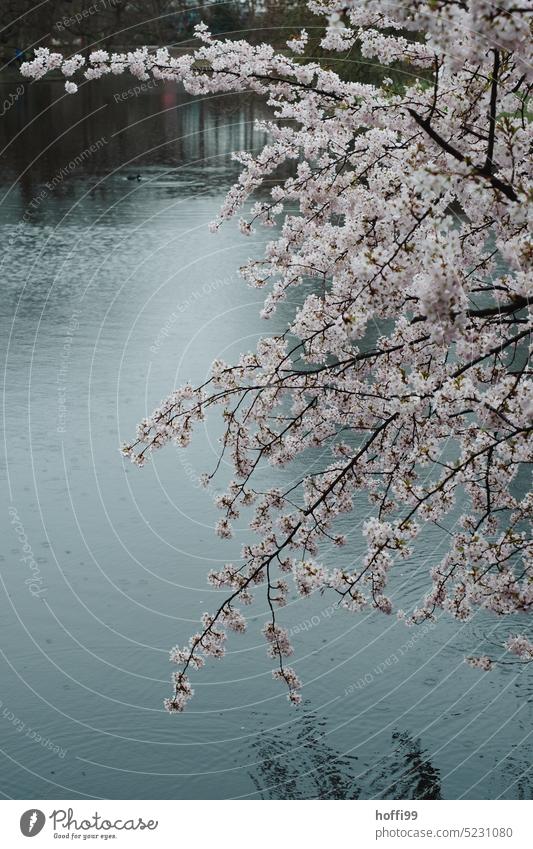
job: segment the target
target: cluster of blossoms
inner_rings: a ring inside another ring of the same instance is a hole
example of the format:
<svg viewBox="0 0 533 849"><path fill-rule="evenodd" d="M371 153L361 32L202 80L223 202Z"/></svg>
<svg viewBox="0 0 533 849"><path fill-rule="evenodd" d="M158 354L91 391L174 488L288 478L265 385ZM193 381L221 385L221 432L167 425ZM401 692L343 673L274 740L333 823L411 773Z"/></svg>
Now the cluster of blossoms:
<svg viewBox="0 0 533 849"><path fill-rule="evenodd" d="M484 655L483 656L473 657L466 658L466 662L473 668L482 670L483 671L490 671L493 667L493 662L488 656Z"/></svg>
<svg viewBox="0 0 533 849"><path fill-rule="evenodd" d="M173 650L172 659L181 666L167 708L181 711L192 694L186 671L224 653L225 629L244 630L245 622L233 603L251 604L257 587L265 594L272 617L263 630L270 655L280 663L273 676L287 685L291 702L299 702L300 681L282 659L293 652L286 632L276 622L276 610L287 602L290 578L297 594L331 590L342 607L355 612L369 606L390 615L395 601L385 593L397 561L407 563L423 527L432 522L443 528L450 545L432 564L428 592L414 611L399 616L412 625L431 619L438 607L461 621L481 608L502 615L525 616L533 606L533 563L528 531L533 503L517 476L529 461L533 396L528 365L532 251L528 225L531 130L526 104L530 88L530 1L451 0L308 0L311 11L325 15L324 49L345 50L355 45L371 62L403 67L405 84L401 92L386 79L379 85L348 81L302 57L308 39L305 31L288 44L296 56L278 55L270 45L214 39L203 25L196 29L202 44L191 56L172 57L166 49L109 55L104 51L68 59L40 48L22 72L37 79L51 69L61 69L74 92L73 75L91 79L127 71L139 77L178 81L192 94L251 91L267 100L274 118L263 124L270 141L259 154L238 154L242 172L211 228L238 214L254 191L262 195L239 225L245 235L258 226L279 227L261 259L251 260L241 271L249 285L267 290L263 315L267 320L286 297L302 291L299 307L285 333L264 339L234 365L216 361L207 385L177 389L139 426L136 439L123 452L141 466L150 453L170 442L186 448L195 425L213 405L222 408L225 427L222 452L231 458L236 475L217 504L224 513L216 532L227 539L242 508L250 509L257 542L243 546L241 565L227 564L208 579L229 595L186 648ZM326 546L347 543L334 522L351 511L358 495L367 495L374 515L363 527L367 553L345 570L328 568ZM255 472L262 460L283 467L302 455L326 458L287 489L258 490ZM508 653L523 661L532 658L532 644L520 634L507 641ZM480 669L490 669L492 660L485 656L468 661Z"/></svg>
<svg viewBox="0 0 533 849"><path fill-rule="evenodd" d="M510 653L518 656L522 661L527 662L533 661L533 643L522 635L511 636L505 643L505 646Z"/></svg>
<svg viewBox="0 0 533 849"><path fill-rule="evenodd" d="M284 682L288 688L288 699L292 704L297 705L301 703L302 698L299 692L302 686L301 682L292 667L284 666L277 670L273 670L273 678Z"/></svg>
<svg viewBox="0 0 533 849"><path fill-rule="evenodd" d="M515 655L522 663L529 663L533 662L533 643L523 635L510 636L505 642L504 645L510 655ZM466 662L474 668L480 669L484 671L490 671L494 665L494 661L486 655L482 656L466 658Z"/></svg>

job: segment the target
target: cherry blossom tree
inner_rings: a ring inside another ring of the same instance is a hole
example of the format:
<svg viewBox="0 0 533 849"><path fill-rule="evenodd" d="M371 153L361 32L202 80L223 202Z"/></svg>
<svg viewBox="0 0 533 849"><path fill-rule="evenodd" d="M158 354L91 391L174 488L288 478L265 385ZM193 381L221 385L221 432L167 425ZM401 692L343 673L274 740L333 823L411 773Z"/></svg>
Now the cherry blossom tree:
<svg viewBox="0 0 533 849"><path fill-rule="evenodd" d="M234 365L216 360L207 384L179 386L139 425L136 440L123 446L123 453L141 467L152 452L172 442L186 449L195 427L212 407L221 407L225 427L220 456L230 457L235 476L217 503L223 514L216 528L220 538L232 537L232 523L247 507L256 542L242 546L242 560L209 574L210 585L227 590L219 609L203 616L201 629L170 655L178 666L167 710L181 712L193 693L188 673L203 666L207 657L223 657L227 630L243 632L247 624L241 608L262 592L270 614L262 632L276 667L272 675L287 685L290 702L299 703L301 683L286 659L293 652L287 632L275 619L293 587L302 596L329 589L341 608L356 612L370 606L388 616L396 607L387 586L399 560L409 561L424 525L435 522L448 542L444 556L433 561L426 594L415 610L395 613L412 626L434 617L438 608L463 621L483 607L498 616L528 614L533 602L532 551L527 532L533 501L516 479L528 460L532 397L527 355L532 251L528 230L530 124L527 111L530 77L530 0L408 0L308 0L309 10L324 16L323 49L342 53L355 46L368 61L409 68L401 92L386 75L379 86L349 81L305 58L306 31L289 41L286 56L266 44L214 39L204 24L196 27L201 46L191 55L174 58L165 50L68 57L40 48L22 72L37 79L53 68L63 71L68 93L77 91L76 77L94 80L110 73L180 82L190 94L252 91L266 100L274 117L263 124L271 139L258 155L238 153L242 171L212 226L214 230L245 207L252 194L264 190L239 225L244 235L259 226L278 227L262 258L250 261L241 271L248 284L267 291L262 317L270 319L280 302L305 282L307 292L285 333L266 337ZM327 547L346 545L337 522L363 494L368 497L373 514L363 525L367 553L348 569L331 568ZM260 489L256 472L261 461L283 467L319 448L326 461L285 488ZM517 662L533 661L533 644L520 632L509 638L505 647ZM470 658L471 665L488 670L494 661L487 656ZM275 179L281 167L290 164L290 177Z"/></svg>

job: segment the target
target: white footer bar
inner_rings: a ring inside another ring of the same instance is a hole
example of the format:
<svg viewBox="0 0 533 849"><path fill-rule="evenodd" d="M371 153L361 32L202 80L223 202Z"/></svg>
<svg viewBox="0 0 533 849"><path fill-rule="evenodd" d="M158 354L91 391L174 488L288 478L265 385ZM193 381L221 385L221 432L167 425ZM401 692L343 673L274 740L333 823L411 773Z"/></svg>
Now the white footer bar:
<svg viewBox="0 0 533 849"><path fill-rule="evenodd" d="M80 845L129 847L166 845L182 849L290 849L294 846L304 849L367 849L372 846L417 849L454 847L524 849L533 848L533 802L527 801L226 801L138 800L80 801L10 800L0 802L0 814L2 845L8 847L25 846L44 847L76 844Z"/></svg>

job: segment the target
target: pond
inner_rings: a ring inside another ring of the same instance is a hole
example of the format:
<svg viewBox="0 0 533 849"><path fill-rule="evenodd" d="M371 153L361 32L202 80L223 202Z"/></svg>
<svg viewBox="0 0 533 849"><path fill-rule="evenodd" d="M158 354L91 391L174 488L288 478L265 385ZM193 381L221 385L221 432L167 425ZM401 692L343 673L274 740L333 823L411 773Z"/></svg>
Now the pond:
<svg viewBox="0 0 533 849"><path fill-rule="evenodd" d="M442 618L436 625L410 630L390 616L334 610L332 597L294 598L279 617L292 633L295 669L304 682L302 707L293 710L272 675L260 630L268 614L258 598L247 635L229 637L228 656L194 676L195 698L183 716L168 716L161 706L170 689L169 647L185 642L203 613L221 599L206 583L207 571L237 557L248 534L244 521L233 540L221 542L212 531L219 515L198 477L215 466L221 422L213 415L185 453L169 447L142 471L121 459L118 444L134 435L136 423L182 380L202 381L216 356L228 360L253 347L261 334L279 331L296 305L289 303L268 324L258 318L262 297L238 277L238 266L262 251L269 232L244 238L233 221L213 235L207 229L239 170L231 151L260 149L266 137L253 126L263 109L251 97L190 98L167 84L135 91L131 80L83 87L77 97L67 97L59 79L33 84L16 98L18 79L2 82L2 101L11 103L0 120L1 169L0 208L3 295L0 308L4 371L4 425L0 647L0 748L3 765L0 793L12 798L532 798L531 680L513 665L485 675L464 665L464 654L495 650L512 625L480 613L464 625ZM394 581L403 607L416 603L427 587L428 573L446 543L444 531L431 531L411 561L400 566ZM370 509L363 498L344 522L350 545L333 556L347 563L362 554L361 525ZM289 480L295 469L261 469L264 481ZM223 468L217 485L221 490L230 470Z"/></svg>

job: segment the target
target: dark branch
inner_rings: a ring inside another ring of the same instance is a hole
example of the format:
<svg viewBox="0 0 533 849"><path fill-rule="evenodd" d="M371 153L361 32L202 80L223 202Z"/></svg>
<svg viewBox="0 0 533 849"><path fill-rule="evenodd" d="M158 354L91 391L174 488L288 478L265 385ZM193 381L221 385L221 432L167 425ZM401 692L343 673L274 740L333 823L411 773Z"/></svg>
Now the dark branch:
<svg viewBox="0 0 533 849"><path fill-rule="evenodd" d="M457 160L464 163L467 161L465 155L458 150L442 138L431 125L429 121L421 116L412 109L408 107L408 112L438 146ZM472 165L473 172L476 176L480 176L488 180L494 188L502 193L510 200L515 202L518 201L518 197L512 187L491 173L486 173L484 167Z"/></svg>

